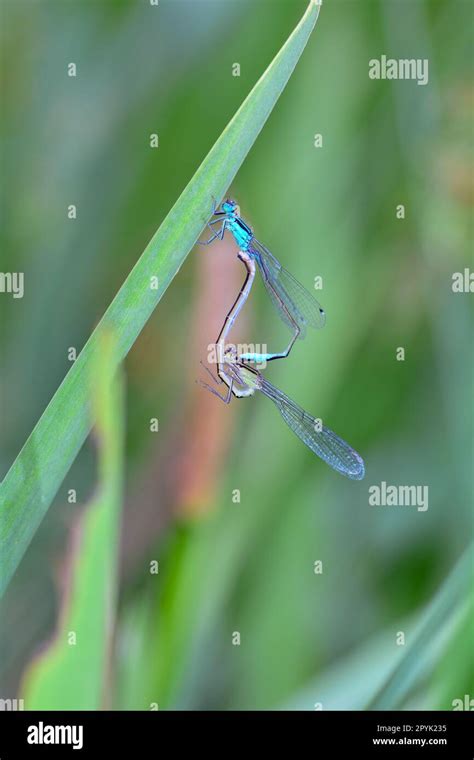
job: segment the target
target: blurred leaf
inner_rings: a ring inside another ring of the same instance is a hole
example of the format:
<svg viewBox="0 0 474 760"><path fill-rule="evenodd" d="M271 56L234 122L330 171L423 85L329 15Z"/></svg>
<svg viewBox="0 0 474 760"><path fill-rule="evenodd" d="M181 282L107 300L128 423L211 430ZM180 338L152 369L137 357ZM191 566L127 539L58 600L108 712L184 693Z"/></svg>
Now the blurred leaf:
<svg viewBox="0 0 474 760"><path fill-rule="evenodd" d="M474 697L474 664L472 653L474 638L474 597L472 593L465 613L460 619L456 630L443 656L439 659L436 669L434 681L435 704L436 709L449 710L454 708L456 699L459 710L459 699L465 708L465 695L468 694L468 701Z"/></svg>
<svg viewBox="0 0 474 760"><path fill-rule="evenodd" d="M401 655L400 647L394 656L393 629L384 629L383 633L378 633L359 646L355 647L345 656L340 656L307 685L295 693L281 708L286 710L311 711L316 709L331 710L360 710L374 692L392 671L394 658ZM405 631L410 630L413 624L403 621L401 625ZM389 648L386 641L390 638L392 643Z"/></svg>
<svg viewBox="0 0 474 760"><path fill-rule="evenodd" d="M438 709L451 709L451 700L456 697L463 697L464 693L454 693L461 680L460 673L465 675L466 665L469 661L468 648L472 646L471 628L472 624L472 603L466 615L458 613L464 609L466 592L470 581L469 570L472 565L472 554L470 549L459 563L421 620L417 618L397 622L397 627L404 631L408 641L413 640L406 653L402 647L394 647L394 630L393 626L374 636L366 643L353 649L347 656L339 658L307 686L294 695L282 708L292 710L314 710L318 702L324 710L362 710L373 694L378 694L369 704L369 709L422 709L422 700L427 698L423 679L436 663L444 663L439 666L438 691L446 692L446 684L450 685L449 698ZM452 673L453 657L445 657L447 650L457 649L458 672ZM421 691L414 706L407 702L412 692L421 686ZM465 677L467 691L469 682Z"/></svg>
<svg viewBox="0 0 474 760"><path fill-rule="evenodd" d="M123 390L120 376L113 377L114 365L114 348L110 336L102 336L102 351L98 358L96 380L92 393L92 403L97 419L95 430L98 441L99 475L96 495L87 506L71 534L73 545L67 553L67 567L63 579L63 604L59 620L59 627L51 644L31 665L25 676L22 694L28 709L84 709L93 710L101 707L106 692L111 641L115 617L118 543L122 494L123 448ZM72 634L76 640L71 643Z"/></svg>
<svg viewBox="0 0 474 760"><path fill-rule="evenodd" d="M470 545L456 565L448 578L430 604L404 654L385 683L368 704L367 709L376 710L390 710L399 709L411 692L432 668L439 657L439 643L448 630L448 639L452 636L453 627L457 625L460 614L464 613L468 597L471 592L473 579L473 545Z"/></svg>
<svg viewBox="0 0 474 760"><path fill-rule="evenodd" d="M88 386L91 364L102 330L111 329L117 337L113 360L116 367L123 360L192 247L209 216L212 196L219 199L223 196L258 135L289 78L304 48L319 15L319 6L312 0L304 16L217 141L145 250L59 388L0 486L0 552L2 557L0 583L0 594L3 592L86 437L92 423L88 402ZM151 277L157 277L157 289L151 289Z"/></svg>
<svg viewBox="0 0 474 760"><path fill-rule="evenodd" d="M149 630L151 623L151 594L143 593L134 596L121 615L116 638L116 648L114 682L114 690L115 700L112 709L128 710L151 709L151 701L148 705L143 699L146 691L145 686L148 682L150 669L149 642Z"/></svg>

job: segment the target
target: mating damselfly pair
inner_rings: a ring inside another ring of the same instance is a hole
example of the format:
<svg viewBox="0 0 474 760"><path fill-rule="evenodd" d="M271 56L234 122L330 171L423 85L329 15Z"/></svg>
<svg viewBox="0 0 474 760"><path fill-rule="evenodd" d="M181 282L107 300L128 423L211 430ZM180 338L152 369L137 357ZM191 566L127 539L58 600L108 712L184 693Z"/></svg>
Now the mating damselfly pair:
<svg viewBox="0 0 474 760"><path fill-rule="evenodd" d="M361 480L364 476L365 470L363 460L358 453L336 434L306 412L281 391L270 383L257 368L249 365L288 357L296 339L305 337L307 327L320 328L325 325L325 312L314 296L284 268L271 252L256 239L251 228L240 216L240 209L235 201L228 199L218 209L214 203L212 211L212 220L207 223L213 235L206 241L200 241L200 245L207 245L218 239L223 239L226 230L232 234L239 248L238 256L247 269L246 278L237 298L227 315L216 342L218 359L217 368L217 378L206 368L215 383L227 385L227 393L223 396L213 387L201 381L201 385L228 404L233 395L237 398L252 396L257 389L273 401L286 423L310 449L337 471L352 479ZM256 264L260 272L265 286L280 317L294 333L285 351L273 353L245 353L238 355L235 348L226 346L227 337L249 295L255 275Z"/></svg>

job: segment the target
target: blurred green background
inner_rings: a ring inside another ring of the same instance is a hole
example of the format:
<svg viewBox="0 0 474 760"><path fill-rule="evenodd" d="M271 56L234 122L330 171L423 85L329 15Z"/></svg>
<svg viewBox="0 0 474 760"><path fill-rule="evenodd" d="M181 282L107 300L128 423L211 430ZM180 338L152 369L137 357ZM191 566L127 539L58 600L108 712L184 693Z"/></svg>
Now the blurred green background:
<svg viewBox="0 0 474 760"><path fill-rule="evenodd" d="M365 481L348 482L305 450L263 395L225 407L195 385L204 357L244 277L231 242L192 252L127 358L125 498L117 610L104 704L117 709L257 709L286 708L363 709L403 654L396 632L410 632L472 538L472 327L469 294L452 293L452 274L472 265L470 141L472 137L472 3L428 0L327 0L300 63L229 192L261 240L310 290L316 275L324 279L318 296L327 311L326 329L296 345L289 360L268 366L266 377L360 450L367 464ZM220 133L304 12L305 0L161 0L156 8L147 1L33 2L2 0L2 270L25 272L25 298L2 297L2 402L0 472L2 478L70 366L68 347L80 349L145 246ZM20 683L32 660L56 628L60 602L57 586L72 524L93 492L96 477L95 448L88 441L71 470L1 603L0 697L22 696ZM452 701L474 691L471 619L457 608L444 646L432 653L425 673L395 706L452 709ZM279 349L288 339L259 281L246 308L243 339ZM374 81L368 78L368 60L381 57L429 59L429 85L410 81ZM368 487L382 483L429 486L429 510L369 505ZM67 220L66 208L76 203L79 218ZM149 148L150 133L159 133L159 149ZM77 78L66 76L70 61L77 63ZM405 204L405 220L396 219L396 205ZM70 488L77 490L77 504L67 502ZM405 348L405 361L396 361L396 348ZM159 432L150 432L150 419L159 419ZM323 574L313 573L316 560L323 562ZM323 147L313 146L316 133L322 134Z"/></svg>

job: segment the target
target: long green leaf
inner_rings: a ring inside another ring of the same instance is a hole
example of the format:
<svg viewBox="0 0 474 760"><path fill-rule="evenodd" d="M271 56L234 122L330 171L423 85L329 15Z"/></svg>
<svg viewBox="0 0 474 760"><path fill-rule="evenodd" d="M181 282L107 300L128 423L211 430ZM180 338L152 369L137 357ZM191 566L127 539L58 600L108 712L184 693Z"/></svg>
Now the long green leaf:
<svg viewBox="0 0 474 760"><path fill-rule="evenodd" d="M98 446L98 481L95 495L85 509L72 533L73 550L67 553L68 570L64 584L62 606L57 631L51 644L28 668L20 691L27 709L60 710L68 709L97 710L102 706L106 694L116 603L116 586L122 493L124 425L122 377L120 373L113 374L113 336L107 336L97 360L94 382L90 390L96 421L95 429Z"/></svg>
<svg viewBox="0 0 474 760"><path fill-rule="evenodd" d="M474 546L471 544L462 556L443 585L430 604L411 641L407 646L406 651L385 682L366 707L369 710L398 710L411 691L423 678L438 659L431 654L448 627L452 630L465 608L471 594L474 572Z"/></svg>
<svg viewBox="0 0 474 760"><path fill-rule="evenodd" d="M447 649L456 647L463 653L473 646L471 632L474 621L463 614L472 584L474 549L472 545L458 563L427 609L409 619L400 619L395 626L406 633L407 640L406 651L394 645L394 626L387 627L350 651L346 656L339 658L284 704L281 709L290 710L314 710L315 702L320 702L325 710L405 709L415 689L424 688L423 700L427 699L426 679L430 672L443 666L443 673L438 674L438 691L448 695L438 709L447 709L456 693L455 684L461 682L460 673L466 678L468 656L461 657L457 651L459 672L452 675L453 658L446 658ZM459 624L459 617L463 626L462 631ZM450 692L445 686L449 681ZM449 679L444 672L449 671Z"/></svg>
<svg viewBox="0 0 474 760"><path fill-rule="evenodd" d="M0 486L0 594L2 594L88 433L92 423L88 400L88 377L92 358L102 329L109 329L118 337L114 359L116 366L123 360L197 239L210 213L211 197L222 198L258 135L289 78L305 46L319 14L319 0L311 0L304 16L219 138L146 248L56 393Z"/></svg>

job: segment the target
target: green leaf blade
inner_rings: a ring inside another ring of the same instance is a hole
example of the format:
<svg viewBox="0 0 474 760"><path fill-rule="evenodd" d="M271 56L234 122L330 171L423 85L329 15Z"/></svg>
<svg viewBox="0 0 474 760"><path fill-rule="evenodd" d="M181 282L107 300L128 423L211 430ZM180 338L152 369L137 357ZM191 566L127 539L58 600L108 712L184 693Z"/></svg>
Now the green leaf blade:
<svg viewBox="0 0 474 760"><path fill-rule="evenodd" d="M71 533L71 546L66 555L67 567L63 567L63 580L62 607L57 630L51 643L40 656L31 663L24 676L21 692L27 709L58 710L97 710L102 706L106 691L116 605L116 585L123 484L122 480L124 449L124 393L121 373L113 374L113 338L109 336L101 342L102 352L97 357L94 374L95 382L90 384L94 414L97 421L95 428L98 445L98 481L95 495L80 516Z"/></svg>
<svg viewBox="0 0 474 760"><path fill-rule="evenodd" d="M212 197L222 198L259 134L301 55L318 18L320 5L316 0L311 0L304 16L227 126L147 246L57 391L0 486L0 596L2 595L57 491L85 440L92 424L88 395L90 369L102 332L112 330L117 340L112 360L117 367L127 354L196 241L211 211ZM158 277L158 289L151 289L149 279L154 276Z"/></svg>

